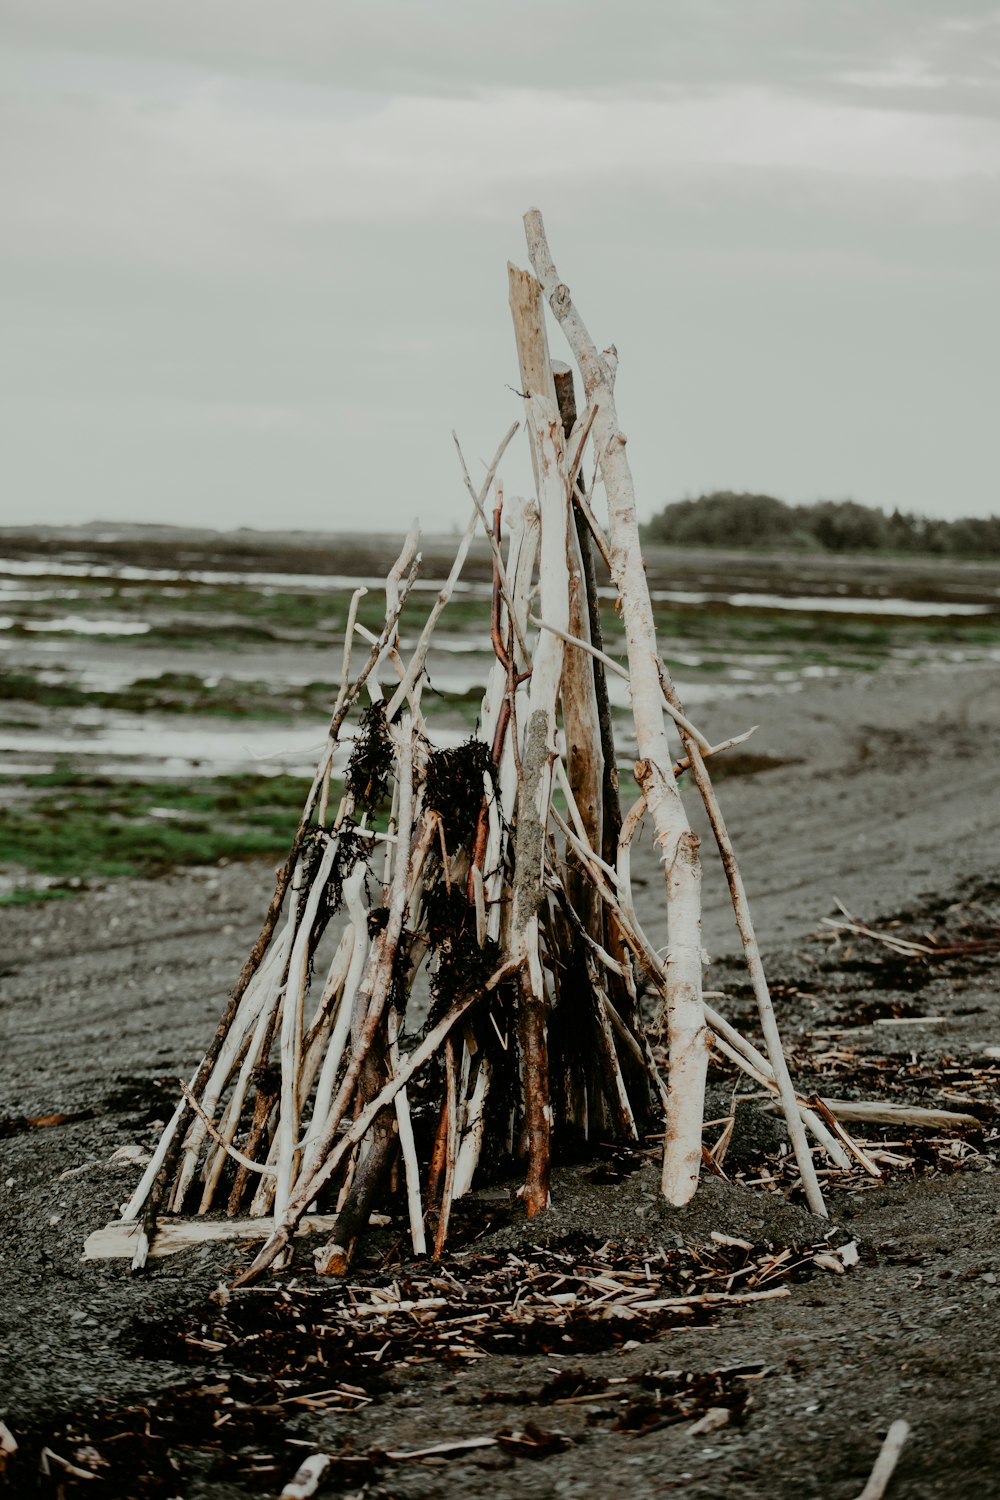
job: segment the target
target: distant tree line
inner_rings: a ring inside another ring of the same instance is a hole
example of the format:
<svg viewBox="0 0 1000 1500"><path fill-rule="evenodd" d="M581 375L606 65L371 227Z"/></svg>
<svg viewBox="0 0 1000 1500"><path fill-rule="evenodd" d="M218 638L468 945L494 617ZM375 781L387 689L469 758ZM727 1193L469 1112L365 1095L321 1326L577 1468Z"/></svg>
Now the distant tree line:
<svg viewBox="0 0 1000 1500"><path fill-rule="evenodd" d="M882 551L959 557L1000 555L1000 516L938 520L896 510L891 513L850 500L822 501L807 505L791 505L768 495L719 491L667 505L643 530L647 539L666 544L840 552Z"/></svg>

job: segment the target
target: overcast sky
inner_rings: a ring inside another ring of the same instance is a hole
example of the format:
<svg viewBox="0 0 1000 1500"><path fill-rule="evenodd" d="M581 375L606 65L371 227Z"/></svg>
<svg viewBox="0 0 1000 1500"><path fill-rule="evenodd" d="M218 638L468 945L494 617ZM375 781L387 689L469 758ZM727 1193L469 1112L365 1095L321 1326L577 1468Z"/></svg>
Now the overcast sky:
<svg viewBox="0 0 1000 1500"><path fill-rule="evenodd" d="M526 264L521 213L541 207L557 263L597 341L619 347L618 398L644 517L670 500L719 487L765 491L796 502L837 496L940 515L1000 512L996 475L1000 194L1000 8L957 0L866 0L822 6L811 0L542 0L0 0L5 45L0 62L0 520L6 524L124 519L261 527L400 528L418 513L430 530L464 523L466 512L450 435L456 427L472 463L488 458L519 408L504 263ZM507 487L522 483L521 461L510 461Z"/></svg>

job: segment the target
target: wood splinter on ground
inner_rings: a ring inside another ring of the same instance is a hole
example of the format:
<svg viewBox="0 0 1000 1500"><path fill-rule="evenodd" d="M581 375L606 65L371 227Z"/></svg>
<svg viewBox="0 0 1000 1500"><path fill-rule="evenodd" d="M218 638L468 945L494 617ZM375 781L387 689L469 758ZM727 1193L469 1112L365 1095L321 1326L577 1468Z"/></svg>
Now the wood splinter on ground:
<svg viewBox="0 0 1000 1500"><path fill-rule="evenodd" d="M663 1195L679 1207L696 1192L702 1166L705 1083L713 1049L769 1091L785 1117L806 1203L826 1216L812 1151L820 1148L841 1172L865 1160L837 1121L793 1088L739 870L708 768L746 733L712 744L688 718L664 664L641 554L634 489L614 398L616 351L599 352L555 268L538 212L524 219L532 272L508 267L508 285L536 495L525 500L505 499L498 470L517 427L504 436L478 490L458 452L472 510L456 556L408 660L399 629L421 563L415 526L386 581L384 622L376 634L357 622L358 590L348 612L340 680L326 741L267 914L201 1064L180 1088L176 1108L120 1221L91 1239L89 1255L130 1253L138 1270L161 1238L193 1242L163 1225L213 1224L212 1236L246 1237L256 1221L266 1242L236 1284L286 1264L302 1226L330 1225L316 1268L343 1275L372 1217L395 1206L416 1255L444 1253L455 1203L477 1185L521 1172L528 1216L547 1210L553 1161L610 1139L628 1143L663 1130ZM424 700L429 650L479 529L492 554L491 666L477 731L462 744L439 748ZM717 843L761 1021L760 1048L704 1003L701 931L702 854L677 785L690 773ZM648 819L660 856L668 940L664 958L644 932L631 896L630 849ZM624 811L605 674L627 676L638 754ZM626 631L627 667L603 652L596 556L607 566ZM571 370L550 360L545 302L561 327L583 379L579 416ZM597 518L583 472L588 448L608 502L606 523ZM418 1015L417 980L429 979L430 1013ZM640 1006L649 996L659 1009L648 1035ZM667 1041L665 1078L656 1057L660 1037ZM343 773L343 796L333 796L332 772Z"/></svg>
<svg viewBox="0 0 1000 1500"><path fill-rule="evenodd" d="M858 1500L882 1500L910 1433L910 1426L904 1419L898 1419L891 1424L870 1476L863 1490L858 1496Z"/></svg>

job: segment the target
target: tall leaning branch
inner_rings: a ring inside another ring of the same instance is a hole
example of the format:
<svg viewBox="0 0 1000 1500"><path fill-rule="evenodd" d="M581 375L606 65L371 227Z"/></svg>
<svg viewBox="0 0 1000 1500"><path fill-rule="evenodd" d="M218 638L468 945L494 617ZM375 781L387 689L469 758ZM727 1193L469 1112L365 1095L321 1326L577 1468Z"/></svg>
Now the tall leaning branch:
<svg viewBox="0 0 1000 1500"><path fill-rule="evenodd" d="M533 209L524 219L530 262L580 369L588 402L596 408L593 435L608 501L612 575L622 604L639 758L636 772L654 822L667 891L668 939L666 1018L669 1049L669 1106L663 1164L663 1191L669 1202L680 1206L694 1195L700 1170L702 1125L709 1044L703 1009L698 842L689 825L674 777L660 685L653 612L641 556L633 481L614 401L615 352L599 352L556 269L548 246L541 214Z"/></svg>
<svg viewBox="0 0 1000 1500"><path fill-rule="evenodd" d="M525 722L516 821L517 857L513 883L510 950L519 967L520 1007L519 1027L523 1074L527 1170L523 1195L529 1218L547 1208L549 1201L550 1140L552 1120L549 1089L547 1037L547 1000L540 948L540 914L544 893L545 834L549 816L556 742L556 719L565 645L559 635L544 630L536 647ZM538 493L541 522L539 575L541 605L565 631L569 611L566 478L561 421L555 403L535 394L526 401L529 428L538 462Z"/></svg>

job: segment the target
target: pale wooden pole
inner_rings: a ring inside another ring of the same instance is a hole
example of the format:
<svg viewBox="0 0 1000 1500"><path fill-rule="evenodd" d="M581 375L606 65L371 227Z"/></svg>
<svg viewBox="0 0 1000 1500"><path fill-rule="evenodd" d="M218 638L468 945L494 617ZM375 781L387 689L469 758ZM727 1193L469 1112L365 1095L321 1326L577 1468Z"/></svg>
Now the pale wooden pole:
<svg viewBox="0 0 1000 1500"><path fill-rule="evenodd" d="M544 895L545 834L551 798L557 710L564 655L563 640L553 632L543 631L535 648L524 730L516 822L517 860L513 886L510 949L520 968L520 1031L528 1162L523 1196L529 1217L548 1207L551 1120L546 1029L547 1000L539 944L539 913ZM564 632L568 628L569 606L567 551L567 482L561 422L554 400L531 394L526 401L528 424L537 463L541 537L539 563L541 607Z"/></svg>
<svg viewBox="0 0 1000 1500"><path fill-rule="evenodd" d="M589 662L600 741L600 760L593 754L592 774L595 780L600 767L601 786L589 793L600 815L587 816L586 800L590 783L583 765L574 772L573 759L574 746L567 731L567 767L585 825L598 831L600 841L590 845L609 863L615 863L622 818L612 714L608 692L593 537L583 509L587 507L583 473L577 473L573 488L572 512L582 570L580 604L586 611L588 628L579 638L580 647L592 654ZM606 922L598 891L570 853L568 857L568 894L577 913L582 917L592 935L608 946L619 964L626 962L625 948L614 922ZM553 360L552 369L567 447L576 454L579 437L569 442L578 421L573 369L567 364ZM632 1105L644 1120L648 1111L649 1090L646 1063L640 1048L634 1054L626 1044L621 1059L632 1096ZM641 1025L634 992L619 974L608 974L609 1001L633 1039ZM579 761L591 759L587 745L580 747ZM571 621L574 617L575 594L571 587Z"/></svg>
<svg viewBox="0 0 1000 1500"><path fill-rule="evenodd" d="M532 209L524 218L530 262L581 370L587 401L598 409L592 430L608 501L611 570L621 601L639 757L636 773L654 823L667 890L668 942L666 1021L669 1046L669 1110L666 1128L662 1184L667 1201L679 1206L692 1198L700 1175L705 1084L710 1042L703 1009L698 842L689 825L674 777L662 697L652 606L642 561L634 489L623 433L619 428L613 392L617 358L613 351L599 353L552 261L540 212Z"/></svg>
<svg viewBox="0 0 1000 1500"><path fill-rule="evenodd" d="M753 924L749 903L728 832L701 749L692 736L682 729L682 738L693 775L707 811L725 871L770 1063L809 1208L820 1217L828 1216L784 1052ZM676 707L680 708L673 686L664 670L664 691Z"/></svg>
<svg viewBox="0 0 1000 1500"><path fill-rule="evenodd" d="M567 770L592 846L602 847L602 794L604 765L593 663L581 652L566 652L563 659L561 690L562 718L567 747ZM549 353L541 288L535 276L508 263L509 295L517 345L521 384L524 396L541 395L560 411L564 437L568 438ZM566 525L566 538L569 599L568 633L590 644L591 632L583 560L575 526ZM532 436L532 456L537 490L539 474L536 440ZM582 881L573 893L585 900ZM568 492L563 501L568 513L571 499Z"/></svg>

